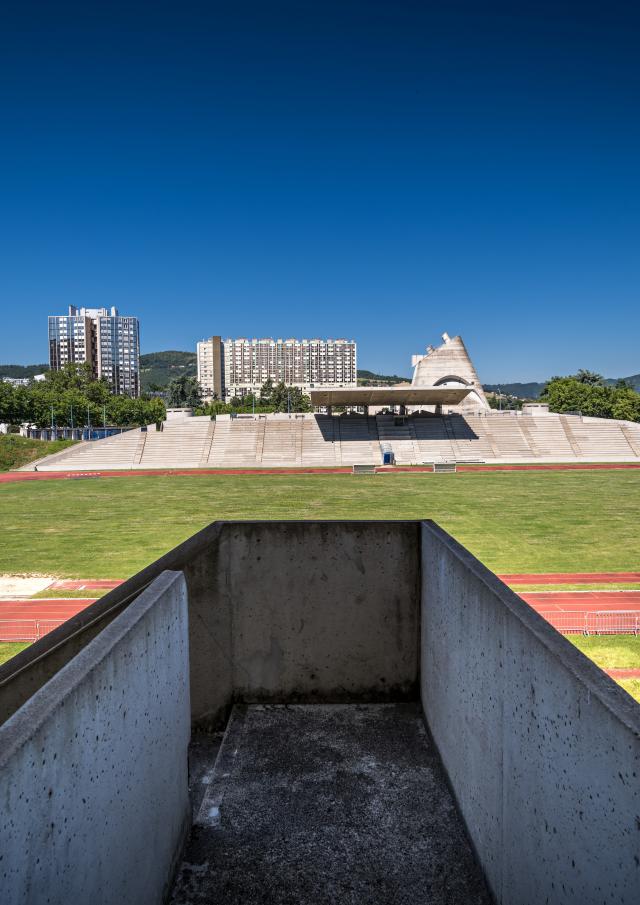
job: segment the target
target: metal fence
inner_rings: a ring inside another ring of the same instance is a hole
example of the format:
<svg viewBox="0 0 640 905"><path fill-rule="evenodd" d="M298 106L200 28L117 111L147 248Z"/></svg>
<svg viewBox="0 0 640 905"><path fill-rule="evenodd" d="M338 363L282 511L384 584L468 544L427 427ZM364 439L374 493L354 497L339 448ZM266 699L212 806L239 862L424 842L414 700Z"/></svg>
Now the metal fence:
<svg viewBox="0 0 640 905"><path fill-rule="evenodd" d="M566 634L600 635L617 634L627 634L640 635L640 610L624 610L610 611L581 611L571 612L539 611L541 615L561 633Z"/></svg>
<svg viewBox="0 0 640 905"><path fill-rule="evenodd" d="M0 619L0 642L34 642L62 624L64 620L13 619L15 620Z"/></svg>

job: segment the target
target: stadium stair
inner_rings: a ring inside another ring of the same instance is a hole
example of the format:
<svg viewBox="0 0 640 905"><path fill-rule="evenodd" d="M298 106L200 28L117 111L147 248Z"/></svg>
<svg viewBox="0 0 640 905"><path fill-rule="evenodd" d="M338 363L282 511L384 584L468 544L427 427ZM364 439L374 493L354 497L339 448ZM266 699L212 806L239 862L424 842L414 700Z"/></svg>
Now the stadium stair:
<svg viewBox="0 0 640 905"><path fill-rule="evenodd" d="M165 422L163 431L134 429L104 440L84 442L34 463L40 471L85 471L141 468L145 469L299 467L330 467L338 465L377 465L381 463L381 443L392 448L398 465L448 461L521 462L640 461L640 426L629 422L555 414L541 415L490 412L441 416L419 413L400 419L390 414L329 416L325 415L219 416L215 422L204 416Z"/></svg>

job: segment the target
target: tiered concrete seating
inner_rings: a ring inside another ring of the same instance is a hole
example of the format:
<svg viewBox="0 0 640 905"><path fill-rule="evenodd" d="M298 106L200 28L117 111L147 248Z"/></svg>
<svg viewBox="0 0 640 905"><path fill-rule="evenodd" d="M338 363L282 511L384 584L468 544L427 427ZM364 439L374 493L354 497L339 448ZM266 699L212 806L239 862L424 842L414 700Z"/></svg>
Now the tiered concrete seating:
<svg viewBox="0 0 640 905"><path fill-rule="evenodd" d="M220 467L249 467L254 468L261 463L258 449L265 431L265 421L258 419L234 419L219 417L216 421L216 427L207 462L207 466Z"/></svg>
<svg viewBox="0 0 640 905"><path fill-rule="evenodd" d="M334 419L324 415L319 415L305 418L302 424L302 464L307 467L311 466L324 467L340 464L339 449L339 444L335 442L334 425Z"/></svg>
<svg viewBox="0 0 640 905"><path fill-rule="evenodd" d="M85 442L69 448L64 454L51 456L38 465L38 471L62 471L77 470L82 471L93 470L130 469L135 465L136 454L145 442L147 435L138 429L134 429L102 440Z"/></svg>
<svg viewBox="0 0 640 905"><path fill-rule="evenodd" d="M486 460L494 457L494 451L488 439L486 429L486 419L478 415L469 414L464 416L460 415L451 415L446 418L445 424L450 435L457 460L471 459L476 460Z"/></svg>
<svg viewBox="0 0 640 905"><path fill-rule="evenodd" d="M340 439L339 449L340 453L340 464L346 465L361 464L380 464L382 460L375 424L376 419L357 415L347 415L336 418L335 426L337 430L337 435Z"/></svg>
<svg viewBox="0 0 640 905"><path fill-rule="evenodd" d="M232 418L221 415L214 423L206 416L166 422L162 432L133 430L105 440L79 444L38 464L39 470L83 471L140 468L191 468L328 467L337 465L382 464L381 442L392 447L398 465L447 460L466 461L640 461L640 425L578 416L491 413L441 416L416 414L397 424L392 415L371 416L357 415L276 415Z"/></svg>
<svg viewBox="0 0 640 905"><path fill-rule="evenodd" d="M211 422L209 417L196 417L187 419L165 422L161 433L151 429L147 432L147 437L139 464L143 468L194 468L200 465Z"/></svg>
<svg viewBox="0 0 640 905"><path fill-rule="evenodd" d="M519 417L514 413L494 413L486 417L486 434L491 437L493 445L498 451L499 457L505 461L536 458L535 454L527 442L518 424Z"/></svg>
<svg viewBox="0 0 640 905"><path fill-rule="evenodd" d="M619 422L605 419L572 417L566 415L566 420L583 456L604 460L608 459L627 458L634 453L621 428Z"/></svg>
<svg viewBox="0 0 640 905"><path fill-rule="evenodd" d="M394 453L396 464L416 464L420 459L420 455L409 420L396 419L392 414L380 414L376 418L379 440L390 445ZM396 424L396 420L400 422Z"/></svg>
<svg viewBox="0 0 640 905"><path fill-rule="evenodd" d="M573 458L575 455L560 419L557 415L551 414L539 416L522 416L522 421L527 424L532 435L537 454L541 457L558 460Z"/></svg>
<svg viewBox="0 0 640 905"><path fill-rule="evenodd" d="M418 462L430 462L442 459L451 459L456 457L449 434L446 429L443 418L433 416L417 415L411 419L418 449Z"/></svg>
<svg viewBox="0 0 640 905"><path fill-rule="evenodd" d="M276 417L265 419L264 443L261 462L261 466L294 466L300 464L299 446L298 439L302 433L302 420L286 417L281 420Z"/></svg>

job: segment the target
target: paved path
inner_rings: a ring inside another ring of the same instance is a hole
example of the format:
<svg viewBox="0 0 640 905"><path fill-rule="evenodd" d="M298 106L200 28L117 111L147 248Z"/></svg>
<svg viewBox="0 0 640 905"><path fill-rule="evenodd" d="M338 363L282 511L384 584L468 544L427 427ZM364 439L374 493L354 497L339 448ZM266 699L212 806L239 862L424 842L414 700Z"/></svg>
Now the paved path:
<svg viewBox="0 0 640 905"><path fill-rule="evenodd" d="M87 479L107 477L174 476L274 475L306 475L351 474L353 469L349 466L319 468L303 467L236 469L224 468L210 469L196 468L190 469L124 470L57 472L8 472L0 473L0 484L30 481ZM458 472L527 471L547 471L640 469L640 463L613 463L520 464L508 465L495 464L477 465L457 465ZM377 473L432 473L432 466L401 466L385 467L381 466L376 469Z"/></svg>
<svg viewBox="0 0 640 905"><path fill-rule="evenodd" d="M640 572L600 572L596 573L530 573L502 574L497 576L509 586L524 584L551 584L555 585L597 583L605 584L612 583L640 583Z"/></svg>

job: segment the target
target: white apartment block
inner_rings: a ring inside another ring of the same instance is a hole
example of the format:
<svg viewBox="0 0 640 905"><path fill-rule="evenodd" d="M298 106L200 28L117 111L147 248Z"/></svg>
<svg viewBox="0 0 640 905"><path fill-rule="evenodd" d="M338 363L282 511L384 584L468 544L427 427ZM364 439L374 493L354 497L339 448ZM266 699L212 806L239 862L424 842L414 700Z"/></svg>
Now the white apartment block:
<svg viewBox="0 0 640 905"><path fill-rule="evenodd" d="M250 393L257 393L268 378L275 384L281 381L290 386L298 387L306 392L315 387L355 387L357 383L357 354L355 341L343 339L249 339L243 338L222 340L219 335L197 343L197 357L198 377L206 399L216 398L227 402L235 396L241 397Z"/></svg>
<svg viewBox="0 0 640 905"><path fill-rule="evenodd" d="M140 378L139 323L137 318L119 315L116 308L78 308L69 305L69 315L49 317L49 354L51 370L59 370L69 362L90 362L94 378L106 378L115 394L136 397L140 395Z"/></svg>

